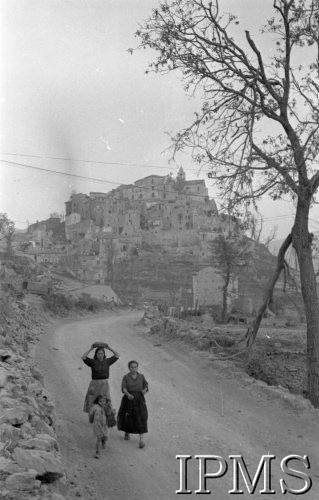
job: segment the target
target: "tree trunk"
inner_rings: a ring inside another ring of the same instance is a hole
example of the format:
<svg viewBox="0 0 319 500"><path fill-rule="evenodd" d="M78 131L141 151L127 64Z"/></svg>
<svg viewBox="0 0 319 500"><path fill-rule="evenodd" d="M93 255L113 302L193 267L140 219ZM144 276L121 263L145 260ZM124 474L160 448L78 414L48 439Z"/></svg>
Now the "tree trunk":
<svg viewBox="0 0 319 500"><path fill-rule="evenodd" d="M223 301L222 312L221 317L222 323L226 323L227 315L227 303L228 289L230 281L230 272L228 269L225 277L225 281L222 291L223 289Z"/></svg>
<svg viewBox="0 0 319 500"><path fill-rule="evenodd" d="M268 284L265 294L263 302L260 307L252 325L248 327L246 334L245 333L246 345L249 353L251 348L255 341L262 319L273 293L274 288L277 281L284 266L284 260L285 254L290 245L292 241L292 234L289 234L281 246L278 253L277 260L277 264L276 269Z"/></svg>
<svg viewBox="0 0 319 500"><path fill-rule="evenodd" d="M308 396L312 404L319 409L319 306L316 279L313 265L312 252L312 236L308 230L308 224L309 204L303 201L299 201L297 207L295 223L292 232L292 242L297 254L300 272L301 290L304 303L307 326L307 368L308 380L307 382Z"/></svg>
<svg viewBox="0 0 319 500"><path fill-rule="evenodd" d="M12 257L13 253L13 249L12 245L13 235L10 234L5 237L6 241L6 256L8 257Z"/></svg>

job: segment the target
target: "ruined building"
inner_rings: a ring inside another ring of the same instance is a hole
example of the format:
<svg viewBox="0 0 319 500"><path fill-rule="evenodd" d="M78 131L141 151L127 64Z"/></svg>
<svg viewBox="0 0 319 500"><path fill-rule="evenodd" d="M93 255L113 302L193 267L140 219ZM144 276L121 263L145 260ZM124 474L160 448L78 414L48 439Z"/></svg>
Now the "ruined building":
<svg viewBox="0 0 319 500"><path fill-rule="evenodd" d="M66 236L71 242L77 235L83 235L89 228L82 223L89 220L94 223L94 225L107 230L116 235L130 235L134 233L147 230L158 234L160 230L182 231L195 229L197 230L211 226L211 216L218 216L215 201L208 198L208 191L204 180L186 181L184 170L180 169L175 180L172 176L151 175L137 181L131 185L122 185L107 193L73 194L66 204Z"/></svg>

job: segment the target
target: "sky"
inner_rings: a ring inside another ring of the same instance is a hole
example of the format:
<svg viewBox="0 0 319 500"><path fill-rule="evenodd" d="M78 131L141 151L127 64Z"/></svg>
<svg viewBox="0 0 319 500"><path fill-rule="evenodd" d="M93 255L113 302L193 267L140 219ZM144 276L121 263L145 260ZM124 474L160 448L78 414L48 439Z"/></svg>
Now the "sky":
<svg viewBox="0 0 319 500"><path fill-rule="evenodd" d="M188 153L180 155L177 163L171 163L170 136L190 123L200 101L186 96L180 77L176 74L160 75L144 74L154 55L150 50L140 50L130 54L127 49L136 47L138 40L133 36L138 27L158 4L159 0L0 0L0 106L0 212L6 212L19 228L26 228L27 224L46 218L53 212L63 213L65 202L73 191L88 193L92 191L106 192L120 184L127 184L151 174L164 175L176 172L182 165L188 179L205 178L210 194L218 203L219 194L204 172L199 172ZM264 43L258 29L263 23L272 5L272 0L221 0L222 9L238 14L242 31L249 29L257 42ZM279 237L285 237L293 220L293 207L289 202L274 203L266 197L260 204L259 210L264 220L265 236L277 225ZM319 230L315 211L312 215L312 229Z"/></svg>

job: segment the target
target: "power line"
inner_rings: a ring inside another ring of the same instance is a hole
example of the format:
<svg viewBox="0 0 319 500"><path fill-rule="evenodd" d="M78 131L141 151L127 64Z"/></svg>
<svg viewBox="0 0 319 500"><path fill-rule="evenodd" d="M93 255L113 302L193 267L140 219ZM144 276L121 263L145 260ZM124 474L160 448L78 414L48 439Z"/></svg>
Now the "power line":
<svg viewBox="0 0 319 500"><path fill-rule="evenodd" d="M119 186L121 184L120 182L108 181L104 179L97 178L76 174L48 169L42 167L38 167L17 162L15 162L7 160L0 159L1 163L6 163L17 167L26 168L32 169L38 171L54 174L71 177L78 178L82 180L89 180L93 182L100 182Z"/></svg>
<svg viewBox="0 0 319 500"><path fill-rule="evenodd" d="M257 218L257 220L268 221L279 219L286 219L293 218L293 215L289 214L285 214L278 216L274 216L266 218L263 217Z"/></svg>
<svg viewBox="0 0 319 500"><path fill-rule="evenodd" d="M18 153L12 153L0 152L1 155L14 156L26 157L31 158L48 159L55 160L68 161L82 163L88 163L104 165L128 166L133 167L143 168L162 169L171 170L171 166L156 165L148 164L144 164L125 162L109 162L97 160L78 159L72 158L41 155L22 154ZM196 169L184 168L184 170L189 171L193 171L198 173L202 170L200 168ZM206 173L210 172L207 169Z"/></svg>
<svg viewBox="0 0 319 500"><path fill-rule="evenodd" d="M42 167L38 167L18 162L15 162L7 160L0 159L0 162L12 165L19 168L27 168L43 172L65 176L77 178L83 180L89 180L93 182L101 183L105 183L118 186L124 185L125 186L133 186L134 188L134 184L127 184L123 182L118 182L110 181L99 178L92 177L76 174L48 169ZM205 195L194 194L190 194L190 196L199 198L204 199L208 197ZM149 191L152 187L140 186L135 186L138 189L143 190L147 190ZM176 194L176 191L164 191L168 194Z"/></svg>
<svg viewBox="0 0 319 500"><path fill-rule="evenodd" d="M59 171L44 168L13 161L0 159L0 162L4 163L20 168L28 168L34 170L51 174L65 176L75 178L82 180L88 180L94 182L114 185L117 186L125 185L130 186L134 186L134 184L128 184L121 182L109 181L104 179L77 174ZM269 222L279 220L287 219L295 217L291 214L282 214L284 215L265 218L261 217L256 219L258 221ZM203 199L207 198L207 196L195 194L190 194L189 196L195 197ZM141 186L135 186L141 190L146 190L150 191L151 187ZM166 191L167 194L177 193L174 191ZM214 199L219 199L222 197L214 196Z"/></svg>

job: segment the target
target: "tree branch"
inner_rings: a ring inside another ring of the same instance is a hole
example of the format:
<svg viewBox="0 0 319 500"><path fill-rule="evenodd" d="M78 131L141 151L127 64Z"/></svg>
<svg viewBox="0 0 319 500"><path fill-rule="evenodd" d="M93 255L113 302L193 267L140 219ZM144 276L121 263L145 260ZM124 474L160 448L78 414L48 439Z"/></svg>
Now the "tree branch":
<svg viewBox="0 0 319 500"><path fill-rule="evenodd" d="M278 253L277 260L277 265L275 271L268 284L263 302L260 307L257 314L255 319L252 324L247 330L245 335L246 345L248 352L250 351L255 341L262 319L267 308L270 300L272 296L275 285L285 265L285 254L292 242L292 232L286 238L282 244Z"/></svg>

